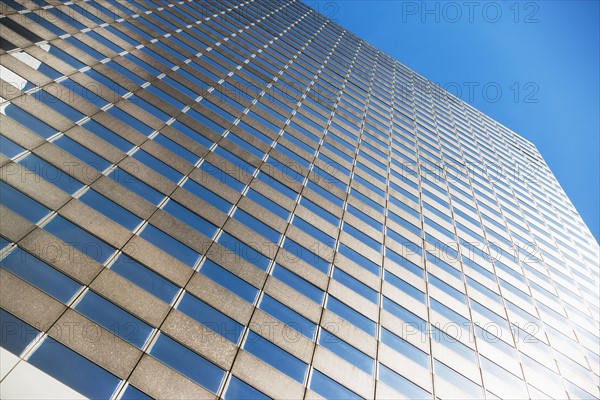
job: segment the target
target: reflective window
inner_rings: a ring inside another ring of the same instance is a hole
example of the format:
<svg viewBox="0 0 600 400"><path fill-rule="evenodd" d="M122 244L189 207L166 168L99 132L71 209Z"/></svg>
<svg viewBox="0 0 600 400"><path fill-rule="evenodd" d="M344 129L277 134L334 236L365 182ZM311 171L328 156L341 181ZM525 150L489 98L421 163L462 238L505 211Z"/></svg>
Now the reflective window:
<svg viewBox="0 0 600 400"><path fill-rule="evenodd" d="M154 272L135 261L124 254L120 254L116 261L109 267L114 271L165 302L170 303L177 292L179 288Z"/></svg>
<svg viewBox="0 0 600 400"><path fill-rule="evenodd" d="M114 304L89 290L82 299L77 304L74 309L78 311L111 332L139 348L142 348L149 336L152 330L150 326L140 320Z"/></svg>
<svg viewBox="0 0 600 400"><path fill-rule="evenodd" d="M360 400L362 398L326 375L315 369L313 369L311 376L309 387L312 390L327 399L343 399L348 400L355 399Z"/></svg>
<svg viewBox="0 0 600 400"><path fill-rule="evenodd" d="M256 333L249 331L244 343L243 348L247 351L274 367L298 382L303 383L308 366L303 362L282 349Z"/></svg>
<svg viewBox="0 0 600 400"><path fill-rule="evenodd" d="M270 398L265 395L236 377L232 375L226 390L223 396L223 400L269 400Z"/></svg>
<svg viewBox="0 0 600 400"><path fill-rule="evenodd" d="M120 381L120 379L90 361L72 350L54 340L46 339L42 345L28 358L28 362L76 391L89 398L110 398Z"/></svg>
<svg viewBox="0 0 600 400"><path fill-rule="evenodd" d="M188 293L185 293L177 308L180 311L186 314L208 328L234 343L237 343L244 327L237 322L214 308Z"/></svg>
<svg viewBox="0 0 600 400"><path fill-rule="evenodd" d="M185 264L191 267L193 267L200 255L199 253L185 245L159 229L148 223L139 236L145 239L157 247L161 249L170 255L178 259Z"/></svg>
<svg viewBox="0 0 600 400"><path fill-rule="evenodd" d="M150 354L169 366L213 393L217 393L225 373L223 370L204 358L194 352L171 339L163 334L161 334L156 341L150 350Z"/></svg>
<svg viewBox="0 0 600 400"><path fill-rule="evenodd" d="M86 255L100 263L104 263L116 250L103 241L97 238L81 228L60 216L57 216L44 226L44 229L70 245Z"/></svg>
<svg viewBox="0 0 600 400"><path fill-rule="evenodd" d="M1 191L0 203L31 222L36 223L51 211L26 195L9 185L3 182L0 182L0 193Z"/></svg>
<svg viewBox="0 0 600 400"><path fill-rule="evenodd" d="M200 270L200 273L206 276L250 303L253 303L259 290L256 288L212 261L207 259L203 264Z"/></svg>
<svg viewBox="0 0 600 400"><path fill-rule="evenodd" d="M318 344L328 349L338 356L344 359L368 374L373 374L374 364L374 360L370 357L333 334L325 330L321 330L319 337Z"/></svg>

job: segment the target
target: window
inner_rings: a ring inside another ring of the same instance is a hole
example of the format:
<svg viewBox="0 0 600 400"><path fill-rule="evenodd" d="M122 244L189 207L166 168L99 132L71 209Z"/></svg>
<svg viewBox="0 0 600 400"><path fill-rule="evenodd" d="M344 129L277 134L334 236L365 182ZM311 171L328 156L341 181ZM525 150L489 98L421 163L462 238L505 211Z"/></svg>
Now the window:
<svg viewBox="0 0 600 400"><path fill-rule="evenodd" d="M1 327L0 336L0 346L5 349L18 356L22 353L25 349L38 335L39 331L35 328L9 313L2 309L0 309L0 323Z"/></svg>
<svg viewBox="0 0 600 400"><path fill-rule="evenodd" d="M250 353L299 382L303 384L307 369L307 365L300 360L256 333L249 331L244 343L243 348Z"/></svg>
<svg viewBox="0 0 600 400"><path fill-rule="evenodd" d="M380 363L379 366L379 375L378 379L409 399L431 399L431 394L396 372Z"/></svg>
<svg viewBox="0 0 600 400"><path fill-rule="evenodd" d="M117 167L107 176L111 178L128 189L155 205L163 201L164 195L132 175Z"/></svg>
<svg viewBox="0 0 600 400"><path fill-rule="evenodd" d="M265 312L284 323L288 327L293 329L312 340L314 339L317 328L316 324L315 324L291 309L264 293L259 303L258 307ZM285 336L291 340L295 337L293 333L286 332Z"/></svg>
<svg viewBox="0 0 600 400"><path fill-rule="evenodd" d="M179 288L159 275L130 258L124 254L120 255L113 264L109 267L114 271L165 302L170 303L173 299Z"/></svg>
<svg viewBox="0 0 600 400"><path fill-rule="evenodd" d="M325 330L321 330L318 344L331 351L336 355L344 359L368 374L373 375L374 360L370 357L331 333Z"/></svg>
<svg viewBox="0 0 600 400"><path fill-rule="evenodd" d="M337 267L334 267L332 278L343 284L360 295L364 297L368 300L376 304L378 303L379 293L375 290L366 285Z"/></svg>
<svg viewBox="0 0 600 400"><path fill-rule="evenodd" d="M152 330L150 326L140 320L114 304L91 291L88 291L75 307L76 310L121 338L139 348L142 348L149 336Z"/></svg>
<svg viewBox="0 0 600 400"><path fill-rule="evenodd" d="M116 250L103 241L99 239L62 217L58 215L43 227L44 229L91 258L100 263L104 263Z"/></svg>
<svg viewBox="0 0 600 400"><path fill-rule="evenodd" d="M140 236L172 256L178 259L183 263L193 268L200 255L200 254L154 226L148 223L139 235Z"/></svg>
<svg viewBox="0 0 600 400"><path fill-rule="evenodd" d="M226 390L223 396L224 400L269 400L269 398L265 395L236 377L232 375Z"/></svg>
<svg viewBox="0 0 600 400"><path fill-rule="evenodd" d="M217 227L205 219L199 216L185 207L174 201L170 200L163 208L164 211L172 215L209 238L213 237L217 230Z"/></svg>
<svg viewBox="0 0 600 400"><path fill-rule="evenodd" d="M272 271L272 275L296 290L305 296L320 304L322 303L324 292L316 286L283 267L276 263Z"/></svg>
<svg viewBox="0 0 600 400"><path fill-rule="evenodd" d="M375 335L376 329L376 323L332 296L327 296L326 308L335 313L360 329L373 336Z"/></svg>
<svg viewBox="0 0 600 400"><path fill-rule="evenodd" d="M29 358L28 362L76 391L89 398L110 398L121 380L77 353L56 341L47 339Z"/></svg>
<svg viewBox="0 0 600 400"><path fill-rule="evenodd" d="M142 219L138 217L122 207L118 205L111 200L91 189L83 194L79 199L81 201L103 214L107 217L120 224L131 231L141 223Z"/></svg>
<svg viewBox="0 0 600 400"><path fill-rule="evenodd" d="M9 185L3 182L0 182L0 190L1 194L0 198L1 204L7 207L31 222L36 223L51 211L26 195Z"/></svg>
<svg viewBox="0 0 600 400"><path fill-rule="evenodd" d="M213 393L217 393L225 373L223 370L204 358L165 335L161 334L156 341L150 351L150 354L169 366L205 388Z"/></svg>
<svg viewBox="0 0 600 400"><path fill-rule="evenodd" d="M247 301L253 303L259 290L256 288L212 261L207 259L203 264L199 272L227 289Z"/></svg>
<svg viewBox="0 0 600 400"><path fill-rule="evenodd" d="M179 310L213 331L234 343L237 343L243 330L243 326L237 322L214 308L186 292L177 307L178 311Z"/></svg>
<svg viewBox="0 0 600 400"><path fill-rule="evenodd" d="M270 259L265 256L258 251L228 233L223 231L216 242L226 248L238 256L253 264L261 270L266 271L270 263ZM253 243L251 244L260 246L262 243Z"/></svg>
<svg viewBox="0 0 600 400"><path fill-rule="evenodd" d="M315 369L313 369L310 381L309 388L318 394L328 399L339 399L350 400L354 399L359 400L362 398L326 375Z"/></svg>
<svg viewBox="0 0 600 400"><path fill-rule="evenodd" d="M78 283L39 259L19 248L17 248L0 261L0 265L7 270L60 301L66 303L78 292L81 287Z"/></svg>

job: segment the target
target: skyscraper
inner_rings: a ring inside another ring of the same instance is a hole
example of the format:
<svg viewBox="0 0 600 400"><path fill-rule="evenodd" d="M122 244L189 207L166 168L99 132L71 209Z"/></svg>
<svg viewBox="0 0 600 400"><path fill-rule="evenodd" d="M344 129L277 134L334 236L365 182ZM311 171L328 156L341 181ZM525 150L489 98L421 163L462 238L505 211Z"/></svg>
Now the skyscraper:
<svg viewBox="0 0 600 400"><path fill-rule="evenodd" d="M1 78L1 164L0 285L1 329L0 398L197 398L252 399L259 398L586 399L599 397L599 287L598 246L534 145L300 2L92 0L69 1L2 1Z"/></svg>

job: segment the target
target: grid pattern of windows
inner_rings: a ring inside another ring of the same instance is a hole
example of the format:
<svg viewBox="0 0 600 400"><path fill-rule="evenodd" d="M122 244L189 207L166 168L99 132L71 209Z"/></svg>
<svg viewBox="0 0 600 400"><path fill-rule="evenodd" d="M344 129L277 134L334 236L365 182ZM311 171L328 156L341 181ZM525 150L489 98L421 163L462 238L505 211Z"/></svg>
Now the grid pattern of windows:
<svg viewBox="0 0 600 400"><path fill-rule="evenodd" d="M298 1L76 0L67 2L2 0L0 139L1 150L0 301L3 397L32 390L23 379L35 368L45 373L45 397L64 397L69 389L86 397L124 399L159 398L439 398L597 398L600 369L598 342L599 287L598 246L534 145Z"/></svg>

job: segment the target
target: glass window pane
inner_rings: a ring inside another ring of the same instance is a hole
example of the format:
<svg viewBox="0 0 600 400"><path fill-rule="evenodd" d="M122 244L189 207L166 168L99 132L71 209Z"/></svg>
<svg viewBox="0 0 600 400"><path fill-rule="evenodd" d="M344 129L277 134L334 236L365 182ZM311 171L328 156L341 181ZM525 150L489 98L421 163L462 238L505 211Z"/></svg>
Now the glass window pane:
<svg viewBox="0 0 600 400"><path fill-rule="evenodd" d="M216 393L225 374L224 371L204 358L165 335L161 334L150 351L151 355L189 378L207 389L213 393Z"/></svg>
<svg viewBox="0 0 600 400"><path fill-rule="evenodd" d="M51 339L47 339L32 355L28 360L28 362L76 391L89 398L105 399L110 398L120 381L120 379L110 373L67 347Z"/></svg>

